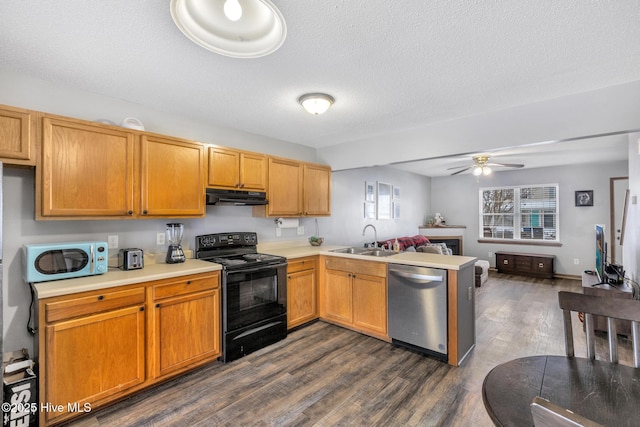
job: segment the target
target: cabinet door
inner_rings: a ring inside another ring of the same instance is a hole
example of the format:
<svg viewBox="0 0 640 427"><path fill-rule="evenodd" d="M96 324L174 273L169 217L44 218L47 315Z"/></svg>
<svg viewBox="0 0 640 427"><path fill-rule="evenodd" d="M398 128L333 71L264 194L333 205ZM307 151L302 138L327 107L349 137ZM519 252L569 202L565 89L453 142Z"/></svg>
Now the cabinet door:
<svg viewBox="0 0 640 427"><path fill-rule="evenodd" d="M329 167L318 165L314 165L304 164L304 214L312 216L331 215L330 200L331 194L331 171Z"/></svg>
<svg viewBox="0 0 640 427"><path fill-rule="evenodd" d="M314 269L300 271L288 274L287 287L287 312L288 328L292 328L299 325L317 318L316 297L316 271Z"/></svg>
<svg viewBox="0 0 640 427"><path fill-rule="evenodd" d="M43 217L83 216L90 217L110 217L134 215L134 133L103 126L55 118L43 118L42 156L40 168L40 207L39 211Z"/></svg>
<svg viewBox="0 0 640 427"><path fill-rule="evenodd" d="M204 147L200 144L175 139L146 135L142 135L141 143L141 216L198 217L205 216L205 185L204 162Z"/></svg>
<svg viewBox="0 0 640 427"><path fill-rule="evenodd" d="M68 409L68 403L78 403L81 408L84 403L94 403L104 399L111 400L123 395L123 391L145 381L145 319L143 306L134 306L48 325L44 330L47 349L45 367L45 389L39 401L60 405L64 408L63 412L45 412L48 421L64 415Z"/></svg>
<svg viewBox="0 0 640 427"><path fill-rule="evenodd" d="M264 155L253 153L241 153L240 158L240 187L244 190L252 190L263 191L266 189L267 175L267 159Z"/></svg>
<svg viewBox="0 0 640 427"><path fill-rule="evenodd" d="M267 207L268 216L302 216L302 180L303 166L299 163L282 159L269 158L269 184L268 195L269 203Z"/></svg>
<svg viewBox="0 0 640 427"><path fill-rule="evenodd" d="M187 368L195 364L215 359L221 354L220 303L220 289L215 289L209 291L186 295L174 298L169 298L156 303L153 310L154 322L154 377L158 377Z"/></svg>
<svg viewBox="0 0 640 427"><path fill-rule="evenodd" d="M0 160L6 163L13 164L20 164L35 165L35 153L33 148L35 137L33 134L33 123L34 119L30 111L6 106L0 106Z"/></svg>
<svg viewBox="0 0 640 427"><path fill-rule="evenodd" d="M240 187L241 183L239 170L240 158L240 153L236 151L215 147L209 147L208 152L208 185L212 187L218 187L230 189L236 189Z"/></svg>
<svg viewBox="0 0 640 427"><path fill-rule="evenodd" d="M354 326L374 333L387 335L387 292L386 279L379 277L357 274L353 276L353 316Z"/></svg>
<svg viewBox="0 0 640 427"><path fill-rule="evenodd" d="M353 324L352 295L352 274L344 271L330 270L326 270L325 279L325 288L323 305L324 309L324 317L349 326Z"/></svg>

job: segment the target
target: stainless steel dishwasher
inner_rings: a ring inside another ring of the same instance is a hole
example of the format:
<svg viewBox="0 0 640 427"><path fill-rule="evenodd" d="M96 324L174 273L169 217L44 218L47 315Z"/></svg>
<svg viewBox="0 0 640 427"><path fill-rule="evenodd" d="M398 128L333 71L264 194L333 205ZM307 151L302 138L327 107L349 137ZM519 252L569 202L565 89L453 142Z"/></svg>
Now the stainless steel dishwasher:
<svg viewBox="0 0 640 427"><path fill-rule="evenodd" d="M447 360L447 270L397 264L388 264L388 333L394 343L408 347L441 359Z"/></svg>

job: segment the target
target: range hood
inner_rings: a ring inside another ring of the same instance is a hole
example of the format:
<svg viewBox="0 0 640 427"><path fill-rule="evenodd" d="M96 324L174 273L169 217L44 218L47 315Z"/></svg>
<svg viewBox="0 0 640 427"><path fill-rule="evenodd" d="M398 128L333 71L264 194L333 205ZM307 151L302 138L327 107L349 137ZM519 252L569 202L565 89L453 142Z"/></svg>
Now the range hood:
<svg viewBox="0 0 640 427"><path fill-rule="evenodd" d="M252 191L226 190L206 188L206 205L235 205L239 206L252 205L267 205L268 201L266 197L266 192Z"/></svg>

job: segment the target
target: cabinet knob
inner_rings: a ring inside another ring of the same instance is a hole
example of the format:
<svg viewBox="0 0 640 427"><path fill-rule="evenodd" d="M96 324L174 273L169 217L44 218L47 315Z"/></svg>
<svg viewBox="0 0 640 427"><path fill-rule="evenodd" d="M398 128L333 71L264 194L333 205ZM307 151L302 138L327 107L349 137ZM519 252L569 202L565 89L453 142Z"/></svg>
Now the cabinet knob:
<svg viewBox="0 0 640 427"><path fill-rule="evenodd" d="M141 306L139 310L140 311L145 311L145 307L143 306Z"/></svg>
<svg viewBox="0 0 640 427"><path fill-rule="evenodd" d="M161 307L160 306L160 304L158 303L154 306L157 308Z"/></svg>
<svg viewBox="0 0 640 427"><path fill-rule="evenodd" d="M148 211L147 210L143 210L142 214L145 215L147 215Z"/></svg>
<svg viewBox="0 0 640 427"><path fill-rule="evenodd" d="M191 284L191 280L188 280L186 283L186 285L190 285Z"/></svg>
<svg viewBox="0 0 640 427"><path fill-rule="evenodd" d="M245 185L243 182L241 185L240 183L240 188L244 188L245 186Z"/></svg>
<svg viewBox="0 0 640 427"><path fill-rule="evenodd" d="M99 301L104 300L104 296L103 295L99 295L97 298Z"/></svg>
<svg viewBox="0 0 640 427"><path fill-rule="evenodd" d="M129 215L133 215L133 211L131 210L130 210L126 213Z"/></svg>

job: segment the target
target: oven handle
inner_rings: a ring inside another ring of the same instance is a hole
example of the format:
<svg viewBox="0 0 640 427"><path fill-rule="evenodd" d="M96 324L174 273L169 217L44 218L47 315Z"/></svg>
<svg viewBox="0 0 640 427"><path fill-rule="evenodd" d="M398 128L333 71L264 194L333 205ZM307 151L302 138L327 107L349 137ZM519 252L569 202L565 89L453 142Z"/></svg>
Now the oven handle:
<svg viewBox="0 0 640 427"><path fill-rule="evenodd" d="M272 269L280 267L287 266L287 262L283 263L267 265L255 268L248 269L244 269L229 271L226 272L227 276L235 273L251 273L263 271L267 271Z"/></svg>

